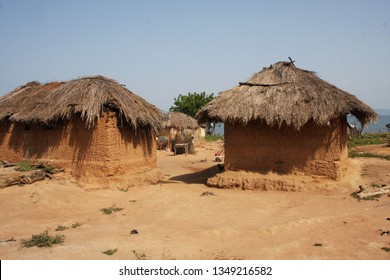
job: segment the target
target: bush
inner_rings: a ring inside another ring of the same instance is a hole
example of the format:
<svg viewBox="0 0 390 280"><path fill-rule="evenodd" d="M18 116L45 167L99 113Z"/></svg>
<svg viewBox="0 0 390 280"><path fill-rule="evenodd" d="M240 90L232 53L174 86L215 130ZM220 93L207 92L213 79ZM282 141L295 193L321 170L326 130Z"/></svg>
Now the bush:
<svg viewBox="0 0 390 280"><path fill-rule="evenodd" d="M36 168L29 163L27 162L20 162L16 164L16 170L22 172L35 170Z"/></svg>
<svg viewBox="0 0 390 280"><path fill-rule="evenodd" d="M101 252L104 254L108 255L112 255L116 253L117 252L117 248L113 249L111 249Z"/></svg>
<svg viewBox="0 0 390 280"><path fill-rule="evenodd" d="M56 244L62 244L64 241L64 235L61 235L51 236L48 234L48 230L47 230L42 233L35 235L31 235L33 236L29 239L21 239L21 244L22 242L23 247L27 247L27 248L36 246L37 247L51 247Z"/></svg>
<svg viewBox="0 0 390 280"><path fill-rule="evenodd" d="M107 208L102 208L100 209L103 213L104 214L110 215L111 214L114 212L117 212L123 210L124 208L115 207L115 205L112 206Z"/></svg>
<svg viewBox="0 0 390 280"><path fill-rule="evenodd" d="M51 174L53 174L53 172L55 168L53 166L47 165L49 166L46 166L43 168L44 172Z"/></svg>
<svg viewBox="0 0 390 280"><path fill-rule="evenodd" d="M72 228L74 228L82 226L82 223L77 222L73 224L72 223Z"/></svg>
<svg viewBox="0 0 390 280"><path fill-rule="evenodd" d="M56 227L58 228L55 229L55 231L63 231L67 229L69 229L69 228L65 226L60 225Z"/></svg>

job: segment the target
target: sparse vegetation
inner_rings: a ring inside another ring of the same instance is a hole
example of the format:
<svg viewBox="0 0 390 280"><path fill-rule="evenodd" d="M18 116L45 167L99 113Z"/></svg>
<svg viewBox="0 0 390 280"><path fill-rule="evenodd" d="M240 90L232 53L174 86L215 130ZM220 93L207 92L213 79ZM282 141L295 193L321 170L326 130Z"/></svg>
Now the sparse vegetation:
<svg viewBox="0 0 390 280"><path fill-rule="evenodd" d="M361 157L378 158L384 159L386 160L390 160L390 156L381 155L375 154L364 152L358 152L354 150L349 150L349 156L350 158Z"/></svg>
<svg viewBox="0 0 390 280"><path fill-rule="evenodd" d="M116 247L115 249L110 249L102 252L102 253L110 256L114 254L118 251Z"/></svg>
<svg viewBox="0 0 390 280"><path fill-rule="evenodd" d="M55 168L53 166L47 165L49 166L46 166L43 168L44 172L51 174L53 174L53 172Z"/></svg>
<svg viewBox="0 0 390 280"><path fill-rule="evenodd" d="M323 244L321 243L316 243L312 246L319 247L323 247Z"/></svg>
<svg viewBox="0 0 390 280"><path fill-rule="evenodd" d="M217 195L212 192L208 191L205 192L204 192L200 195L203 196L215 196Z"/></svg>
<svg viewBox="0 0 390 280"><path fill-rule="evenodd" d="M371 133L369 134L364 134L354 139L348 141L349 155L352 158L359 157L380 158L390 160L390 156L381 155L365 152L359 152L352 148L354 148L358 146L373 145L378 144L383 144L387 143L387 141L388 133Z"/></svg>
<svg viewBox="0 0 390 280"><path fill-rule="evenodd" d="M30 164L32 163L26 162L18 162L16 165L16 170L22 172L30 171L35 170L37 169L35 167Z"/></svg>
<svg viewBox="0 0 390 280"><path fill-rule="evenodd" d="M212 260L242 260L245 259L240 257L234 256L228 256L225 254L227 253L222 250L218 252L211 257Z"/></svg>
<svg viewBox="0 0 390 280"><path fill-rule="evenodd" d="M383 144L387 143L387 133L371 133L367 134L363 134L356 138L348 141L348 148L352 148L357 146L370 145L379 144Z"/></svg>
<svg viewBox="0 0 390 280"><path fill-rule="evenodd" d="M55 229L55 231L63 231L67 229L68 229L70 228L62 225L60 225L56 227L58 228Z"/></svg>
<svg viewBox="0 0 390 280"><path fill-rule="evenodd" d="M122 188L118 188L118 190L124 192L128 192L128 188L120 187Z"/></svg>
<svg viewBox="0 0 390 280"><path fill-rule="evenodd" d="M82 225L82 223L77 222L73 224L72 223L72 228L74 228L78 227Z"/></svg>
<svg viewBox="0 0 390 280"><path fill-rule="evenodd" d="M2 239L0 242L0 243L7 242L11 242L18 241L13 237L11 238L10 238L6 240L3 241Z"/></svg>
<svg viewBox="0 0 390 280"><path fill-rule="evenodd" d="M388 247L382 247L381 249L385 251L386 252L390 252L390 248Z"/></svg>
<svg viewBox="0 0 390 280"><path fill-rule="evenodd" d="M206 134L204 138L205 140L205 141L209 142L213 141L222 140L223 138L223 136L219 135L214 135Z"/></svg>
<svg viewBox="0 0 390 280"><path fill-rule="evenodd" d="M146 257L145 253L141 253L143 254L137 252L137 251L134 250L132 251L135 256L137 260L147 260L147 255Z"/></svg>
<svg viewBox="0 0 390 280"><path fill-rule="evenodd" d="M63 231L69 229L69 227L63 225L59 225L55 230L56 231ZM77 222L73 224L72 224L71 228L76 228L82 226L82 223Z"/></svg>
<svg viewBox="0 0 390 280"><path fill-rule="evenodd" d="M48 234L48 230L47 230L42 233L36 235L32 235L32 237L28 239L21 239L21 244L22 242L23 247L27 247L27 248L36 246L37 247L52 247L52 246L57 244L61 244L64 242L65 236L63 235L59 235L51 236Z"/></svg>
<svg viewBox="0 0 390 280"><path fill-rule="evenodd" d="M357 199L359 200L357 201L363 200L368 201L377 200L384 194L378 194L362 197L361 197L357 194L360 192L354 192L350 195L353 197Z"/></svg>
<svg viewBox="0 0 390 280"><path fill-rule="evenodd" d="M110 215L111 214L114 212L117 212L122 210L125 208L116 207L115 204L113 206L105 208L102 208L100 209L103 213L104 214Z"/></svg>

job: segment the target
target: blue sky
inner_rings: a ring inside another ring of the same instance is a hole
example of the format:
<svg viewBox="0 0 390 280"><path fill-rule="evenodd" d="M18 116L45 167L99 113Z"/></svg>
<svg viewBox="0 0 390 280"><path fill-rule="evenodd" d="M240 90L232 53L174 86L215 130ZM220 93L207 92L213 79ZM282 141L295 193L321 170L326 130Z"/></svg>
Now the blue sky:
<svg viewBox="0 0 390 280"><path fill-rule="evenodd" d="M332 0L322 1L202 0L155 0L127 0L96 1L70 0L0 0L0 96L25 83L34 80L45 82L70 79L91 75L103 75L116 80L161 109L168 110L177 95L203 91L216 94L246 80L253 74L275 62L288 60L289 55L296 61L295 65L300 68L316 71L321 78L353 94L373 108L390 109L390 1L336 1Z"/></svg>

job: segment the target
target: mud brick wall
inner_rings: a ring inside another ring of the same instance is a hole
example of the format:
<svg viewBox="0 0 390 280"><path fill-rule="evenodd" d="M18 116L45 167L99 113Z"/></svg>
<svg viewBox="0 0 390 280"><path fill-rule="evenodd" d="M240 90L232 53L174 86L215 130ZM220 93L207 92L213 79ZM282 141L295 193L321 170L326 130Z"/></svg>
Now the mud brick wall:
<svg viewBox="0 0 390 280"><path fill-rule="evenodd" d="M103 177L118 176L140 171L144 168L153 168L157 166L157 161L155 137L147 130L135 130L127 124L120 122L113 112L102 115L94 129L86 129L81 119L76 117L71 121L60 121L52 128L39 125L28 125L20 123L2 122L0 126L0 159L15 162L25 160L45 162L70 169L74 177L90 176Z"/></svg>
<svg viewBox="0 0 390 280"><path fill-rule="evenodd" d="M239 123L225 122L225 166L226 170L239 170L254 171L263 173L274 172L282 174L299 173L310 175L316 175L325 176L334 179L338 179L342 173L343 163L348 157L347 148L347 127L345 118L340 117L331 121L329 126L319 126L314 123L309 123L304 126L298 131L285 125L281 127L270 127L260 121L254 121L250 122L245 126Z"/></svg>

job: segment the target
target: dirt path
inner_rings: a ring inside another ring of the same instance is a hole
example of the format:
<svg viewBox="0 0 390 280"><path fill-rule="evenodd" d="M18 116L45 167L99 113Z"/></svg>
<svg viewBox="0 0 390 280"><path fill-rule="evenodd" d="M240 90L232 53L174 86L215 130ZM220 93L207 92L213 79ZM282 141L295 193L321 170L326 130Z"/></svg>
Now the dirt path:
<svg viewBox="0 0 390 280"><path fill-rule="evenodd" d="M47 180L23 187L16 186L0 190L0 259L7 259L390 259L390 253L380 248L390 247L390 235L381 235L381 230L390 231L390 198L385 196L373 201L358 201L350 195L360 185L389 184L390 161L379 159L352 159L361 169L362 178L356 178L351 188L338 191L284 192L271 191L264 192L229 190L208 188L205 184L206 179L220 171L213 160L220 143L213 143L204 148L199 148L196 155L181 155L173 156L171 152L158 151L158 166L166 177L159 184L146 186L135 186L127 191L119 190L83 191L65 174L58 175L51 181ZM65 244L46 248L22 248L19 240L47 230L52 234L64 234ZM114 205L124 209L109 215L104 215L100 209ZM118 249L112 256L101 253L109 249ZM70 228L63 231L54 231L60 225ZM205 191L215 194L201 196ZM139 234L129 234L135 228Z"/></svg>

